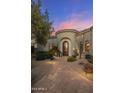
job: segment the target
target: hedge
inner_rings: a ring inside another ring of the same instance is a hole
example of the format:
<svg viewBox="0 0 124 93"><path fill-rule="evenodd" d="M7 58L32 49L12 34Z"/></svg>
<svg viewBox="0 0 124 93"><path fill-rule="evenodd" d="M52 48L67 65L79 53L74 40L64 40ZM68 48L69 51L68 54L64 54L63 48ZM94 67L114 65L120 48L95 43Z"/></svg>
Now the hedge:
<svg viewBox="0 0 124 93"><path fill-rule="evenodd" d="M93 63L93 56L89 54L88 54L84 56L86 57L85 58L91 63Z"/></svg>
<svg viewBox="0 0 124 93"><path fill-rule="evenodd" d="M54 56L50 55L47 51L38 51L36 54L36 60L40 60L49 59L53 57Z"/></svg>

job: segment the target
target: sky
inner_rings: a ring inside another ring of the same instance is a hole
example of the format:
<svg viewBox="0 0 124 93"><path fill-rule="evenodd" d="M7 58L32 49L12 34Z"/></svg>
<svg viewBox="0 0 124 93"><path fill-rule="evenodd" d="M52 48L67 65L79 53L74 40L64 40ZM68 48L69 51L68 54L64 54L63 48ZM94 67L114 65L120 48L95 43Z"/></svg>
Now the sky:
<svg viewBox="0 0 124 93"><path fill-rule="evenodd" d="M79 31L87 28L91 26L92 26L93 20L93 0L41 0L42 2L42 11L40 12L44 12L45 9L47 9L49 13L49 17L50 21L54 22L52 23L54 24L52 24L55 30L56 31L62 29L74 29L79 30Z"/></svg>

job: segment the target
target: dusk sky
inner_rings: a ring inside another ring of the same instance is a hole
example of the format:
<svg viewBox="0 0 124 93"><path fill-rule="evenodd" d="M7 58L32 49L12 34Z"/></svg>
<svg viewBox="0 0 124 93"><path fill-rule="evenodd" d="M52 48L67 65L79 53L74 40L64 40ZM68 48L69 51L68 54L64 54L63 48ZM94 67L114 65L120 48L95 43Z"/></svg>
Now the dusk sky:
<svg viewBox="0 0 124 93"><path fill-rule="evenodd" d="M88 27L92 26L93 20L93 0L42 0L42 10L43 12L46 8L48 10L49 14L50 21L53 21L53 26L55 29L55 31L62 29L73 29L82 30Z"/></svg>

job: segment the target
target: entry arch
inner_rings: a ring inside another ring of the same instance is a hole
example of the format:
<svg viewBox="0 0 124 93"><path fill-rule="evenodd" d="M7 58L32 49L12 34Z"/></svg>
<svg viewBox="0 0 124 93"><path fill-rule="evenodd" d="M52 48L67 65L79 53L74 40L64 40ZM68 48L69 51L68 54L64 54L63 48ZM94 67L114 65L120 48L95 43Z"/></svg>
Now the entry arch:
<svg viewBox="0 0 124 93"><path fill-rule="evenodd" d="M69 42L68 41L64 41L62 47L63 51L61 52L63 52L63 56L68 56L69 54Z"/></svg>
<svg viewBox="0 0 124 93"><path fill-rule="evenodd" d="M61 38L60 45L60 49L63 55L63 50L64 52L63 47L64 42L67 42L68 46L67 44L68 50L68 55L66 56L72 56L72 47L71 40L67 38L63 38L62 40Z"/></svg>

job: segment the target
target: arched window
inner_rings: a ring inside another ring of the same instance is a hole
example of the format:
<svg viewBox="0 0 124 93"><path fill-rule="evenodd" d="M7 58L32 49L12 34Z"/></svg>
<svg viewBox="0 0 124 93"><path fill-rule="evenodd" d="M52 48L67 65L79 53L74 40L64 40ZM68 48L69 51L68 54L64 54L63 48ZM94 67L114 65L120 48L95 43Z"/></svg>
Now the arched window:
<svg viewBox="0 0 124 93"><path fill-rule="evenodd" d="M90 51L90 44L88 40L86 40L85 43L85 51L88 52Z"/></svg>

